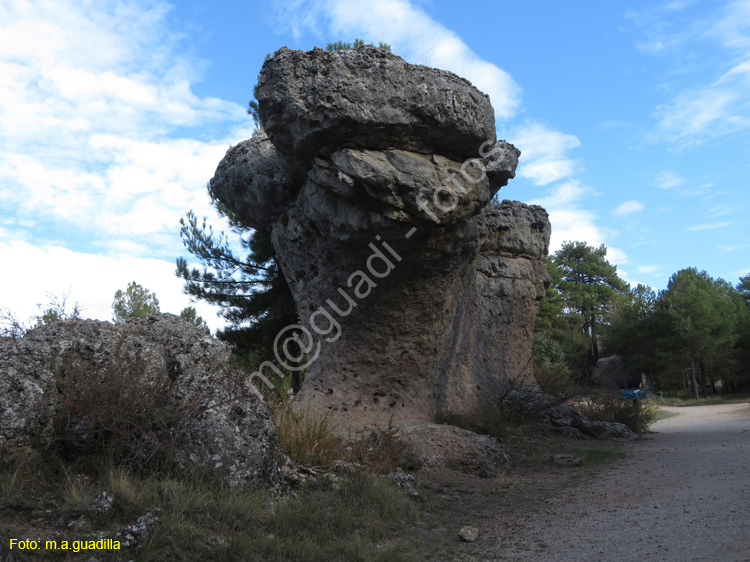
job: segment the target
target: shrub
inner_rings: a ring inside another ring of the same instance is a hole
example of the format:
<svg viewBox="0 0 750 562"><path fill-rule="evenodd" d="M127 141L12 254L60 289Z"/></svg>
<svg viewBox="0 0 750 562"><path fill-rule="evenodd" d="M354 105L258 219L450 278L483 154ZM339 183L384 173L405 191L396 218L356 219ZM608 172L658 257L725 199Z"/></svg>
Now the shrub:
<svg viewBox="0 0 750 562"><path fill-rule="evenodd" d="M109 465L128 465L138 470L147 469L154 470L171 468L180 438L184 435L186 422L197 417L216 404L216 393L221 392L233 400L241 394L240 373L236 373L221 385L205 386L194 392L177 383L179 379L170 375L167 369L155 368L141 357L126 356L122 351L125 335L123 334L104 367L97 367L85 359L75 346L65 353L56 374L61 406L55 420L56 437L55 442L57 451L66 458L92 458L96 462L104 457Z"/></svg>
<svg viewBox="0 0 750 562"><path fill-rule="evenodd" d="M614 422L624 424L633 431L637 430L635 409L631 401L622 400L620 390L592 395L577 406L580 412L587 418L593 421ZM655 420L656 408L642 400L639 410L641 429L645 432Z"/></svg>
<svg viewBox="0 0 750 562"><path fill-rule="evenodd" d="M398 430L390 421L388 427L384 429L371 430L367 432L358 432L354 439L350 439L351 444L347 448L347 460L359 463L368 467L370 471L378 473L386 473L395 471L404 464L404 457L402 453L402 447L398 435ZM411 459L407 464L413 465L415 460Z"/></svg>
<svg viewBox="0 0 750 562"><path fill-rule="evenodd" d="M295 413L289 403L283 402L276 406L274 417L280 444L294 462L305 466L328 466L336 460L342 458L344 448L341 440L335 436L333 427L326 416L318 416L307 410Z"/></svg>

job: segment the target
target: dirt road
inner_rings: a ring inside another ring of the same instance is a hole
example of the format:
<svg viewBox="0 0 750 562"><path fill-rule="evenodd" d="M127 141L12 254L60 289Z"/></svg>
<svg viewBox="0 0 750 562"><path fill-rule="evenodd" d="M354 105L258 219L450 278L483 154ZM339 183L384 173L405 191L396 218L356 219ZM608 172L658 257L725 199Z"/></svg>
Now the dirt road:
<svg viewBox="0 0 750 562"><path fill-rule="evenodd" d="M524 560L565 562L598 561L678 561L725 562L750 561L750 404L670 408L679 415L654 424L655 434L648 435L645 441L629 444L629 458L620 466L605 472L593 482L567 489L547 501L544 507L526 515L492 545L475 560Z"/></svg>

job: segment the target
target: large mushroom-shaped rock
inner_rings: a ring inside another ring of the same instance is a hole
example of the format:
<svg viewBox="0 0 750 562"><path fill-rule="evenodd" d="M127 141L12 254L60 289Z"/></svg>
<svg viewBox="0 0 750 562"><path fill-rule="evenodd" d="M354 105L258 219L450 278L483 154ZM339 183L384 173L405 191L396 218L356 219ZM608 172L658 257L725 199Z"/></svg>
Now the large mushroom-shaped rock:
<svg viewBox="0 0 750 562"><path fill-rule="evenodd" d="M266 131L295 178L303 177L313 158L320 153L326 154L345 146L385 149L394 147L426 153L438 153L460 162L476 156L479 145L495 136L494 112L487 96L453 73L411 64L383 49L363 47L359 49L331 52L319 48L306 52L281 48L264 65L260 75L258 96L260 116Z"/></svg>
<svg viewBox="0 0 750 562"><path fill-rule="evenodd" d="M264 362L254 380L283 375L283 370L307 368L299 402L339 415L341 424L351 427L419 420L428 423L438 412L471 415L483 406L497 404L511 386L535 385L529 356L533 321L549 280L543 265L551 231L545 209L516 202L489 203L494 195L514 175L520 152L512 145L495 139L493 112L487 97L465 80L444 71L408 64L395 55L370 47L340 52L279 50L262 68L258 97L265 130L254 143L275 148L274 175L283 170L274 190L266 183L259 195L255 176L266 178L272 153L254 160L236 157L242 152L230 149L210 184L211 191L252 226L270 231L277 257L297 304L301 324L279 333L276 357ZM307 354L294 357L294 342ZM234 184L226 178L250 178Z"/></svg>
<svg viewBox="0 0 750 562"><path fill-rule="evenodd" d="M61 434L56 435L66 453L78 454L91 448L92 435L107 416L124 420L131 416L133 428L138 426L140 411L107 411L130 404L127 397L137 400L140 395L161 412L144 412L159 422L151 434L140 434L139 451L132 451L134 457L143 452L144 459L163 448L164 438L174 438L174 463L188 471L197 469L215 474L230 485L277 486L282 482L281 469L289 462L279 448L275 427L265 404L249 386L247 380L228 367L229 348L172 314L156 314L113 325L107 322L73 319L34 329L21 338L0 340L0 401L0 458L6 461L16 459L28 449L48 447L53 436L52 420L66 418Z"/></svg>

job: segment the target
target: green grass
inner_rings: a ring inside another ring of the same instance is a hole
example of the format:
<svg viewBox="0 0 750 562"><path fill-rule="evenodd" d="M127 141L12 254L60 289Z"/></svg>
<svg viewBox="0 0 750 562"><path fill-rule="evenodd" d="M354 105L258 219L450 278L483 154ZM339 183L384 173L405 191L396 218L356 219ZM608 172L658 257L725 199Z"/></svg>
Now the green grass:
<svg viewBox="0 0 750 562"><path fill-rule="evenodd" d="M346 479L341 478L335 485L303 485L296 494L285 499L274 498L265 491L234 489L196 477L178 479L168 474L138 475L116 467L99 475L72 475L68 466L60 465L57 471L37 472L29 467L0 473L3 495L0 499L0 560L7 556L8 538L35 538L65 540L86 540L99 533L111 538L120 526L130 524L149 511L160 519L140 552L117 558L116 551L96 551L81 559L81 553L59 551L13 552L13 560L86 560L94 553L100 561L136 559L140 562L169 560L268 561L330 562L334 561L393 562L412 560L413 545L400 535L402 529L417 522L418 505L391 483L369 472ZM90 501L102 489L116 495L112 511L100 515L89 510ZM71 531L66 523L83 515L91 522L91 531Z"/></svg>

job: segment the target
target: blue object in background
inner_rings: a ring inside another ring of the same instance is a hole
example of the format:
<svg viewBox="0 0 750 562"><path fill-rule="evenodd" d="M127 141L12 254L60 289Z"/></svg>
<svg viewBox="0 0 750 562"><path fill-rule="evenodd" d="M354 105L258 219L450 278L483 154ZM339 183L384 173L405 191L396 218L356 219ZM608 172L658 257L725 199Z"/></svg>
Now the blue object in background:
<svg viewBox="0 0 750 562"><path fill-rule="evenodd" d="M641 389L621 389L621 395L624 400L636 400L643 399L647 398L645 390Z"/></svg>

